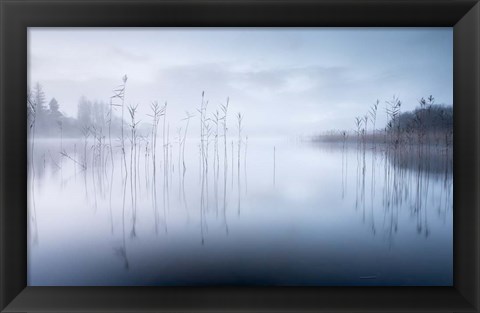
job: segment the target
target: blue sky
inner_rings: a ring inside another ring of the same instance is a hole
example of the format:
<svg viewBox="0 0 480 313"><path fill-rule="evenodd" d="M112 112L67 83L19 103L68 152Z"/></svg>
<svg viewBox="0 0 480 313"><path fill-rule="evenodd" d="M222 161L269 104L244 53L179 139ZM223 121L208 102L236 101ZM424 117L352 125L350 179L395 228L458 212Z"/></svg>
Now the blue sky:
<svg viewBox="0 0 480 313"><path fill-rule="evenodd" d="M29 28L29 85L40 82L43 86L48 98L56 97L66 115L75 116L78 100L83 95L92 100L108 101L114 87L119 84L124 73L129 77L126 98L127 103L138 104L141 115L147 115L151 101L169 102L169 118L174 123L183 117L185 110L193 112L199 104L201 93L205 91L211 112L229 96L232 113L241 112L245 115L245 131L252 136L291 135L310 134L332 129L354 129L354 116L363 116L378 98L382 104L377 125L385 123L384 104L396 94L403 102L402 110L413 110L422 96L434 95L437 103L453 104L453 28L184 28Z"/></svg>

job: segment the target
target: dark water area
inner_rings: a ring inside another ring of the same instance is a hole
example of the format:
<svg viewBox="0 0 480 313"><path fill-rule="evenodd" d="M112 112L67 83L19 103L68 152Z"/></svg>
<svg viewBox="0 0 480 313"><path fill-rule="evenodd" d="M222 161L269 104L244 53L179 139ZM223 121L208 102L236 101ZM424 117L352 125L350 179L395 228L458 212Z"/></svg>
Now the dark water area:
<svg viewBox="0 0 480 313"><path fill-rule="evenodd" d="M294 142L287 140L250 139L239 148L228 141L226 159L223 145L217 150L210 146L207 165L201 160L198 143L193 140L186 147L184 163L179 147L172 143L167 152L158 147L155 171L153 167L153 152L140 142L134 151L127 146L125 160L120 149L94 149L94 143L80 140L64 140L60 148L58 140L37 141L29 167L29 208L28 285L34 286L270 285L283 286L451 286L453 281L453 190L452 151L438 147L405 147L401 149L369 145Z"/></svg>

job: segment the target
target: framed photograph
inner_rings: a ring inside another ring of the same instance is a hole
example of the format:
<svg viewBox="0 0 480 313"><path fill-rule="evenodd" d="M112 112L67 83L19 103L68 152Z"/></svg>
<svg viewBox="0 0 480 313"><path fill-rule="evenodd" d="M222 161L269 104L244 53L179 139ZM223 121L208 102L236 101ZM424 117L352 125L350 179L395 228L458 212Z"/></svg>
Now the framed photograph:
<svg viewBox="0 0 480 313"><path fill-rule="evenodd" d="M478 154L480 6L476 1L257 1L17 1L1 0L0 161L1 259L0 312L199 311L346 311L479 312Z"/></svg>

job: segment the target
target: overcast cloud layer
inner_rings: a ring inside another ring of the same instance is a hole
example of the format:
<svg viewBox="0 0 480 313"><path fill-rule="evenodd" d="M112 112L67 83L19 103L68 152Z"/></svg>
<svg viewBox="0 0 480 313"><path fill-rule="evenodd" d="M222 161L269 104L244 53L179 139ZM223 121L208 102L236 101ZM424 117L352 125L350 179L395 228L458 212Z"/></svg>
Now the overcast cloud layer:
<svg viewBox="0 0 480 313"><path fill-rule="evenodd" d="M147 112L152 101L169 102L169 120L174 124L183 117L185 110L192 112L198 107L204 90L211 111L229 96L232 112L242 112L244 116L245 134L252 136L293 135L306 135L332 129L353 129L355 116L363 116L371 104L380 98L382 105L377 125L383 125L386 119L383 108L385 101L396 95L403 101L402 110L413 110L422 96L434 95L437 103L453 104L453 28L282 28L278 29L258 28L250 29L234 28L204 29L182 28L119 29L99 28L29 28L29 84L41 83L48 98L56 97L64 114L75 117L78 101L82 95L90 99L108 102L114 87L120 84L122 75L128 74L126 103L139 104L141 119L148 123Z"/></svg>

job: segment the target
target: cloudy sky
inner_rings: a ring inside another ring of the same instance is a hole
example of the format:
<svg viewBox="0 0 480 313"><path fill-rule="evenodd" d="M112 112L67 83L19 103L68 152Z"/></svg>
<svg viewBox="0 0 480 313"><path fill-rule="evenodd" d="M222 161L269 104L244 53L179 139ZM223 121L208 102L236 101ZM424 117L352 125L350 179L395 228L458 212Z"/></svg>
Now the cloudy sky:
<svg viewBox="0 0 480 313"><path fill-rule="evenodd" d="M199 105L203 90L209 102L209 112L213 110L229 96L232 115L238 111L244 114L245 133L250 136L295 135L306 135L332 129L354 129L354 116L363 116L378 98L382 105L377 126L385 123L384 103L395 95L402 99L402 111L416 108L419 98L433 94L437 103L453 104L453 28L192 28L29 28L29 86L39 82L43 87L48 99L56 97L64 114L75 117L79 98L85 96L90 99L108 102L114 87L120 84L122 75L128 74L126 102L139 105L141 119L148 123L147 115L151 101L168 102L170 123L178 122L187 111L194 112Z"/></svg>

